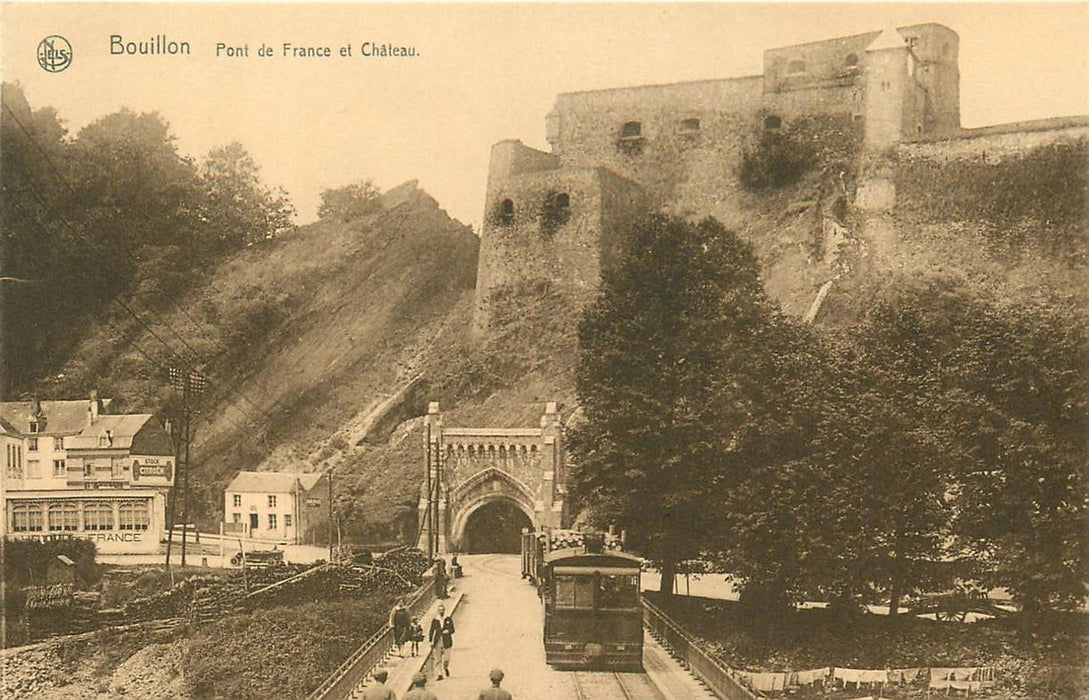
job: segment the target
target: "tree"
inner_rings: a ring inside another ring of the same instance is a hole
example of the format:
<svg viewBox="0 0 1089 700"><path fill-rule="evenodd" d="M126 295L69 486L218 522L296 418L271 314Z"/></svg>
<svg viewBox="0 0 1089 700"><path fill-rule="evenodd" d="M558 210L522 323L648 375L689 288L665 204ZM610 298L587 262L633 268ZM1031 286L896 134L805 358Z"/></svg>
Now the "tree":
<svg viewBox="0 0 1089 700"><path fill-rule="evenodd" d="M959 431L969 438L972 460L959 476L957 531L974 556L985 564L980 573L986 585L1007 587L1024 608L1027 630L1038 618L1037 613L1051 609L1070 609L1084 599L1089 539L1085 524L1089 509L1084 479L1089 456L1089 337L1083 317L1060 300L1046 299L1005 305L979 304L961 345L946 363L949 383L971 398L960 413Z"/></svg>
<svg viewBox="0 0 1089 700"><path fill-rule="evenodd" d="M252 157L238 141L209 151L202 165L201 176L206 193L206 202L203 215L221 244L232 250L273 238L293 229L294 208L283 190L272 191L259 178L260 168Z"/></svg>
<svg viewBox="0 0 1089 700"><path fill-rule="evenodd" d="M336 188L325 189L321 194L322 202L318 211L319 219L335 218L346 223L378 210L381 206L379 200L380 190L368 179L366 182L355 183Z"/></svg>
<svg viewBox="0 0 1089 700"><path fill-rule="evenodd" d="M589 508L595 522L623 527L640 552L661 566L663 594L670 595L677 563L698 556L705 550L703 537L721 517L721 495L732 483L731 447L744 431L753 397L765 383L758 346L773 326L777 315L763 292L752 248L711 218L697 224L654 214L634 225L621 263L604 271L598 297L586 310L579 326L580 356L576 374L578 399L587 420L572 432L570 442L574 458L570 484L577 504Z"/></svg>

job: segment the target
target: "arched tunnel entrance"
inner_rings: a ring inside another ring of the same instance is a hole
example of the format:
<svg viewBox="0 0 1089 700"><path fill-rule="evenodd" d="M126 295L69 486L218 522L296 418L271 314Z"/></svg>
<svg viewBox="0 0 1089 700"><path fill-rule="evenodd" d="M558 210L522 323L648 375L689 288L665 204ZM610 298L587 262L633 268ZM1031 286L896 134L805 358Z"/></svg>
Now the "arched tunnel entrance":
<svg viewBox="0 0 1089 700"><path fill-rule="evenodd" d="M522 528L533 528L531 520L520 507L505 499L498 499L485 504L476 509L468 516L461 539L461 551L468 553L519 553L521 545L520 541Z"/></svg>

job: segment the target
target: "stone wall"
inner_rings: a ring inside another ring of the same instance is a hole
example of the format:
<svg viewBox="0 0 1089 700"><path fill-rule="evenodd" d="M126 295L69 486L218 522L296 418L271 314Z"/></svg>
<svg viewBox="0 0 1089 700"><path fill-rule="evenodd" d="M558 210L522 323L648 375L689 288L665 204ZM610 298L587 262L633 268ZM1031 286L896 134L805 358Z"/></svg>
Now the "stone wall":
<svg viewBox="0 0 1089 700"><path fill-rule="evenodd" d="M1089 137L1089 117L1042 121L1038 124L1023 123L972 130L965 130L947 138L922 140L900 144L898 150L900 158L924 158L943 161L977 158L997 160L1024 155L1038 147L1055 142Z"/></svg>

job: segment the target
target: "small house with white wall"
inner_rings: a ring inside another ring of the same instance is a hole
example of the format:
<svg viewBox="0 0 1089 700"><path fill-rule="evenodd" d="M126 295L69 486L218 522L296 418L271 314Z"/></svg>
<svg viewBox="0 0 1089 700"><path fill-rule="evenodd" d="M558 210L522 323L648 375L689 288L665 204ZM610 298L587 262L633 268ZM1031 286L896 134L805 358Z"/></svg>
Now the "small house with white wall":
<svg viewBox="0 0 1089 700"><path fill-rule="evenodd" d="M326 541L329 509L328 478L325 473L301 473L241 471L226 487L224 499L224 533L253 539L294 544L312 544Z"/></svg>

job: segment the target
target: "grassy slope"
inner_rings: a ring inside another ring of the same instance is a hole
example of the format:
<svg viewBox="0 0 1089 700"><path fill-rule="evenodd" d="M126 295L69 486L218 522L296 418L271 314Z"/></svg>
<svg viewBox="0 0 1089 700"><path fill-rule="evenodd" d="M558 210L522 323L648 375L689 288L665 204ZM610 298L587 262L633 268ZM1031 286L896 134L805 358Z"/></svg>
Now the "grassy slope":
<svg viewBox="0 0 1089 700"><path fill-rule="evenodd" d="M240 469L318 469L328 466L339 430L387 392L419 371L422 352L448 322L452 311L472 296L478 241L468 228L449 218L428 195L409 183L383 195L384 210L351 223L319 222L282 239L249 248L222 263L175 305L160 308L159 317L184 336L191 347L212 361L207 369L213 387L204 400L193 447L195 477L205 493L206 520L214 523L222 486ZM164 364L177 363L147 329L118 317L86 337L65 372L68 386L97 385L104 395L127 398L122 407L158 408L170 401L161 373L140 350ZM189 355L178 338L159 324L152 329L181 356ZM240 389L249 400L241 398L226 385ZM142 312L148 305L133 303Z"/></svg>

